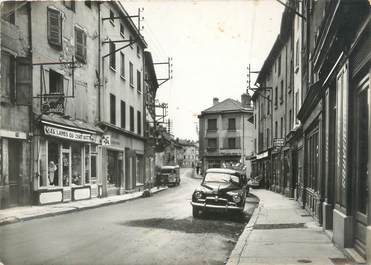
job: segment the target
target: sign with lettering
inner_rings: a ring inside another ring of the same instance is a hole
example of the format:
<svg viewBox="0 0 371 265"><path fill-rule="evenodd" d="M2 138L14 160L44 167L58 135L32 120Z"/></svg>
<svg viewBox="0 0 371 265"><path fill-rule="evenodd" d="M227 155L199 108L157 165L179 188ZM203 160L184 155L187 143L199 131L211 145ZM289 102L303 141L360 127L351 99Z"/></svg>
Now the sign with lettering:
<svg viewBox="0 0 371 265"><path fill-rule="evenodd" d="M64 114L64 97L62 93L60 96L61 97L54 98L50 98L45 102L43 102L42 108L42 112L46 114L49 113Z"/></svg>
<svg viewBox="0 0 371 265"><path fill-rule="evenodd" d="M285 144L285 142L283 138L274 138L273 141L273 147L283 147Z"/></svg>
<svg viewBox="0 0 371 265"><path fill-rule="evenodd" d="M262 159L268 157L268 151L264 152L260 154L257 154L256 157L257 160Z"/></svg>
<svg viewBox="0 0 371 265"><path fill-rule="evenodd" d="M75 141L88 142L95 142L95 136L91 134L72 131L55 127L44 125L44 131L45 135L47 135L62 138L71 140Z"/></svg>
<svg viewBox="0 0 371 265"><path fill-rule="evenodd" d="M103 146L111 145L111 135L103 135L102 138L101 142Z"/></svg>

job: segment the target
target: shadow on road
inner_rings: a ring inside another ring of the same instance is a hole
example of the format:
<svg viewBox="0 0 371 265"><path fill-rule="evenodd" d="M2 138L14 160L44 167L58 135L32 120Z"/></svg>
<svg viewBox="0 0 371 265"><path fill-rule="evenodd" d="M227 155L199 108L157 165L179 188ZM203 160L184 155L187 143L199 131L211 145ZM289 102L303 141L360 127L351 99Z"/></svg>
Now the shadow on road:
<svg viewBox="0 0 371 265"><path fill-rule="evenodd" d="M126 222L120 223L120 225L136 227L154 228L163 229L174 231L178 231L188 233L215 233L224 235L229 236L233 236L237 230L234 229L242 230L248 221L250 217L249 215L229 215L214 213L206 213L202 215L202 219L195 219L191 217L186 218L182 219L166 218L155 218L139 220L134 220Z"/></svg>

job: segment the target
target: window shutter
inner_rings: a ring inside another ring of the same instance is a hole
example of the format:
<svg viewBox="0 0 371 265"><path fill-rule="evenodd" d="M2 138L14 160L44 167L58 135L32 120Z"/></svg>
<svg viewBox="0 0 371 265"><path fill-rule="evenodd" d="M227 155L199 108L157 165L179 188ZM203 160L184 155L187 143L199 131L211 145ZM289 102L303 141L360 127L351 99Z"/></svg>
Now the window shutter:
<svg viewBox="0 0 371 265"><path fill-rule="evenodd" d="M48 42L52 45L62 48L62 22L61 13L57 10L53 10L55 9L48 8Z"/></svg>
<svg viewBox="0 0 371 265"><path fill-rule="evenodd" d="M18 57L16 60L16 104L19 105L31 105L32 101L31 102L32 96L32 67L31 62L29 58L22 57Z"/></svg>
<svg viewBox="0 0 371 265"><path fill-rule="evenodd" d="M76 28L75 29L75 55L78 60L82 62L86 63L86 34L82 29Z"/></svg>

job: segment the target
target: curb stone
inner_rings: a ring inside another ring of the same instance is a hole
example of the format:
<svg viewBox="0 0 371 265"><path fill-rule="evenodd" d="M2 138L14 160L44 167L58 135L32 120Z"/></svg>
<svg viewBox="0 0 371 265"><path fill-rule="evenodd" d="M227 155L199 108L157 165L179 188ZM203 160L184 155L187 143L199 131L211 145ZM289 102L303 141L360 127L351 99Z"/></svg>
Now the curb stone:
<svg viewBox="0 0 371 265"><path fill-rule="evenodd" d="M246 225L235 246L230 255L226 264L227 265L237 265L239 264L241 255L246 245L246 242L248 239L259 216L260 212L263 207L263 202L259 200L259 205L255 208L253 213L249 221ZM256 195L252 194L253 195L257 198L259 199Z"/></svg>
<svg viewBox="0 0 371 265"><path fill-rule="evenodd" d="M17 223L19 222L28 221L34 219L49 217L52 217L65 214L76 212L107 206L126 202L138 199L143 198L141 194L140 195L133 197L125 199L113 201L104 202L100 204L81 206L70 206L74 208L68 208L68 209L45 213L41 214L22 217L18 218L13 216L7 217L3 219L0 219L0 226ZM153 194L161 192L166 190L168 189L167 187L162 189L158 190L157 189L151 192ZM1 262L0 265L2 265Z"/></svg>

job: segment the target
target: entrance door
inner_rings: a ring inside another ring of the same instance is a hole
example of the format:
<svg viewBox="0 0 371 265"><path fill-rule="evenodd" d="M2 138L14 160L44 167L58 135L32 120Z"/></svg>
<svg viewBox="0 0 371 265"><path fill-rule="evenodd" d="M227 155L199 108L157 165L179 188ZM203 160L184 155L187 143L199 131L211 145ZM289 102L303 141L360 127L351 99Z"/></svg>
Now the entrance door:
<svg viewBox="0 0 371 265"><path fill-rule="evenodd" d="M354 143L355 145L354 167L355 193L355 210L354 245L355 249L365 256L366 232L368 209L368 171L367 167L368 157L368 134L369 106L370 102L368 102L369 94L368 80L364 80L358 88L355 95L354 101L355 127Z"/></svg>
<svg viewBox="0 0 371 265"><path fill-rule="evenodd" d="M18 204L19 192L19 185L21 180L20 177L20 166L22 161L21 157L22 147L21 142L12 140L8 140L9 166L9 204L10 206L14 206Z"/></svg>

